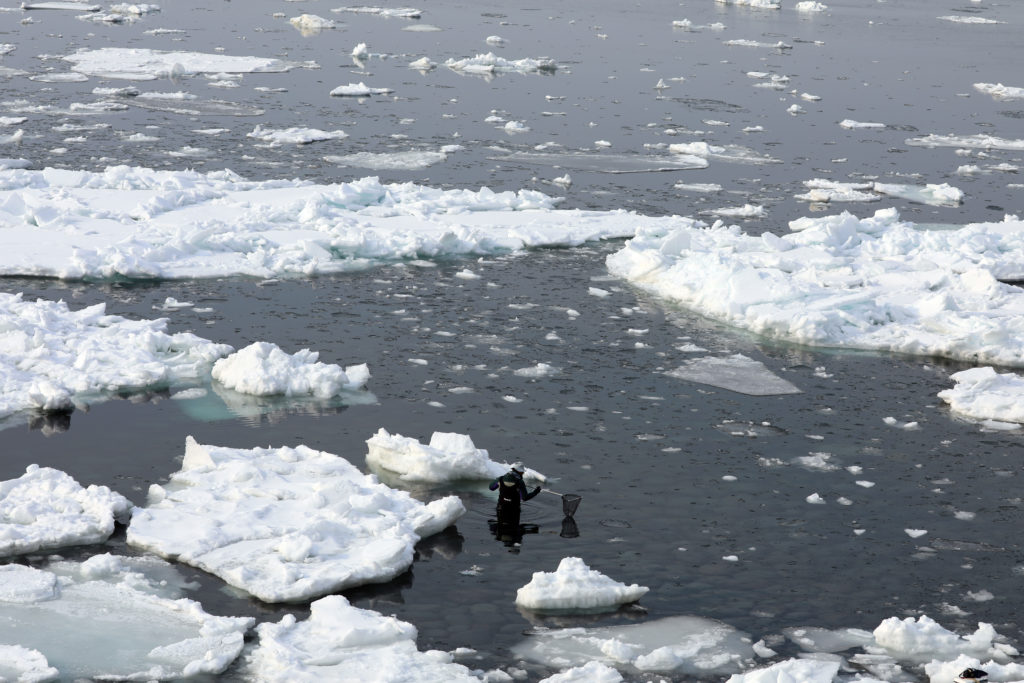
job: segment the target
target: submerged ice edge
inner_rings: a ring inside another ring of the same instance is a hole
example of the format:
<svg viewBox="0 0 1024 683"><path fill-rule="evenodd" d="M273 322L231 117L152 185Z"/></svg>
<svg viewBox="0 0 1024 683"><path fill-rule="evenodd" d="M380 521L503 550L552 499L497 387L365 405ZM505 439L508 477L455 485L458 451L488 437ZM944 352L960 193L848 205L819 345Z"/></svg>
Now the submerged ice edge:
<svg viewBox="0 0 1024 683"><path fill-rule="evenodd" d="M168 333L168 319L134 320L107 314L103 303L73 311L64 301L25 301L21 294L0 294L0 419L29 411L64 412L109 398L113 393L138 392L159 388L197 387L210 381L244 395L319 399L323 400L363 389L371 377L366 363L346 367L320 362L318 352L302 349L290 355L271 342L256 342L237 352L228 344L217 343L188 332Z"/></svg>

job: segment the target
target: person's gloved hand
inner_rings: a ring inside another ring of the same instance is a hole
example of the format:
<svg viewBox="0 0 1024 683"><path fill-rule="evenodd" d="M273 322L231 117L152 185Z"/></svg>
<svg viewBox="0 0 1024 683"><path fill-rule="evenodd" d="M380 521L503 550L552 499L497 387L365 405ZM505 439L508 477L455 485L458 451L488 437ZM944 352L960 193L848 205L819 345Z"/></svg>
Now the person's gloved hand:
<svg viewBox="0 0 1024 683"><path fill-rule="evenodd" d="M539 486L537 486L531 495L535 496L536 495L541 491L541 487Z"/></svg>

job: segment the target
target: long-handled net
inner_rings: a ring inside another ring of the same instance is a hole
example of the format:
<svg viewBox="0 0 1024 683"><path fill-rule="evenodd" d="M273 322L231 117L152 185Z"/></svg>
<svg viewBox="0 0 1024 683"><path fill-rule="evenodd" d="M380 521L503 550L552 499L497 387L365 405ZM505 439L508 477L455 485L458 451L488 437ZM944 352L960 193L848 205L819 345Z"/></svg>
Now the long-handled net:
<svg viewBox="0 0 1024 683"><path fill-rule="evenodd" d="M562 494L546 489L541 489L545 492L559 496L562 500L563 513L565 517L572 518L579 506L582 498L576 494Z"/></svg>
<svg viewBox="0 0 1024 683"><path fill-rule="evenodd" d="M574 494L563 494L562 498L563 514L567 517L573 517L581 501L581 496Z"/></svg>

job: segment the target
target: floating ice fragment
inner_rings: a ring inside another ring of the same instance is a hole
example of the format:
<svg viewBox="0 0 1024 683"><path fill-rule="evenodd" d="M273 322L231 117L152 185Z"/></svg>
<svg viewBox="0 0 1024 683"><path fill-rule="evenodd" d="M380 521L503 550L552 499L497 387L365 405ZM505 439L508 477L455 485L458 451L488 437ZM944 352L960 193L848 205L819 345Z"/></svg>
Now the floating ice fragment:
<svg viewBox="0 0 1024 683"><path fill-rule="evenodd" d="M840 662L831 660L809 659L791 659L773 663L769 666L740 674L733 674L725 683L788 683L792 682L807 683L831 683L837 674L840 667Z"/></svg>
<svg viewBox="0 0 1024 683"><path fill-rule="evenodd" d="M980 92L987 94L998 100L1024 99L1024 87L1020 87L1006 86L1002 84L982 83L975 83L974 88Z"/></svg>
<svg viewBox="0 0 1024 683"><path fill-rule="evenodd" d="M1024 150L1024 139L1011 140L985 134L965 135L946 135L930 134L922 137L906 139L905 143L912 146L933 147L951 147L981 149L987 149Z"/></svg>
<svg viewBox="0 0 1024 683"><path fill-rule="evenodd" d="M457 145L449 145L444 147L439 151L411 151L382 153L360 152L344 155L331 155L323 157L325 161L344 167L354 167L367 168L375 170L415 170L425 168L445 161L450 153L462 148Z"/></svg>
<svg viewBox="0 0 1024 683"><path fill-rule="evenodd" d="M906 534L912 538L918 538L928 533L927 530L921 529L916 529L906 528L904 530Z"/></svg>
<svg viewBox="0 0 1024 683"><path fill-rule="evenodd" d="M135 508L126 536L129 544L203 569L267 602L299 602L349 587L392 580L412 565L414 543L451 525L466 511L457 497L449 496L424 505L407 494L379 483L373 475L364 475L344 458L305 447L238 449L200 445L188 436L181 470L173 474L166 485L152 485L147 508Z"/></svg>
<svg viewBox="0 0 1024 683"><path fill-rule="evenodd" d="M516 369L513 374L520 377L525 377L535 379L551 376L560 372L560 369L545 363L541 362L534 366Z"/></svg>
<svg viewBox="0 0 1024 683"><path fill-rule="evenodd" d="M806 497L806 502L813 504L825 504L826 502L819 494L815 492Z"/></svg>
<svg viewBox="0 0 1024 683"><path fill-rule="evenodd" d="M984 17L976 16L951 15L937 17L938 19L955 23L972 24L1002 24L1007 22L990 19Z"/></svg>
<svg viewBox="0 0 1024 683"><path fill-rule="evenodd" d="M726 357L710 356L689 360L677 369L667 372L669 376L710 385L749 395L760 396L801 393L796 386L772 373L761 363L741 354L736 354Z"/></svg>
<svg viewBox="0 0 1024 683"><path fill-rule="evenodd" d="M781 4L776 0L715 0L720 4L731 4L741 6L746 6L765 9L781 9Z"/></svg>
<svg viewBox="0 0 1024 683"><path fill-rule="evenodd" d="M696 617L678 616L631 625L593 628L554 629L538 632L513 648L513 655L560 669L584 665L588 662L595 661L611 666L634 667L642 672L698 676L722 676L739 671L752 665L755 656L748 636L723 623Z"/></svg>
<svg viewBox="0 0 1024 683"><path fill-rule="evenodd" d="M0 377L3 390L0 394L0 418L27 409L70 410L76 401L102 400L109 391L137 390L153 386L194 381L204 376L217 358L231 352L231 347L210 342L189 333L166 334L167 320L134 321L106 314L104 303L72 312L64 302L23 301L21 295L0 293L0 327L7 330L0 348Z"/></svg>
<svg viewBox="0 0 1024 683"><path fill-rule="evenodd" d="M285 72L299 66L308 66L273 58L241 57L193 52L176 52L134 48L107 47L96 49L83 48L62 58L73 64L73 70L86 75L134 80L151 80L171 76L180 77L201 74L233 73Z"/></svg>
<svg viewBox="0 0 1024 683"><path fill-rule="evenodd" d="M490 458L487 450L476 448L470 436L456 433L433 432L429 444L422 444L414 438L390 433L381 427L377 433L366 441L368 449L366 458L367 466L379 473L384 472L398 475L399 479L406 482L426 482L437 483L464 480L490 480L509 472L510 464L495 462ZM531 469L527 469L526 476L539 481L545 481L545 476Z"/></svg>
<svg viewBox="0 0 1024 683"><path fill-rule="evenodd" d="M531 581L517 591L515 602L518 607L534 611L550 611L595 612L614 611L621 605L638 601L649 589L636 584L628 585L618 582L587 566L580 557L564 557L554 573L534 572Z"/></svg>
<svg viewBox="0 0 1024 683"><path fill-rule="evenodd" d="M0 482L0 557L55 549L66 546L98 543L107 539L113 532L115 519L126 521L131 504L126 498L104 486L91 485L85 488L69 475L59 470L31 465L20 478Z"/></svg>
<svg viewBox="0 0 1024 683"><path fill-rule="evenodd" d="M344 12L379 15L385 17L394 17L416 19L422 17L422 11L415 8L385 8L373 6L346 6L333 9L330 11L337 12Z"/></svg>
<svg viewBox="0 0 1024 683"><path fill-rule="evenodd" d="M861 122L850 119L844 119L839 123L840 127L848 129L876 129L885 128L886 124L882 123L866 122Z"/></svg>
<svg viewBox="0 0 1024 683"><path fill-rule="evenodd" d="M453 683L479 683L480 679L465 667L453 662L452 655L434 650L423 652L416 647L417 628L396 618L353 606L342 595L331 595L311 603L309 619L299 622L294 615L287 615L276 623L264 622L257 627L260 642L245 659L241 673L245 679L281 683L299 681L354 681L358 680L397 681L412 678L418 681L442 681Z"/></svg>
<svg viewBox="0 0 1024 683"><path fill-rule="evenodd" d="M304 348L294 354L287 354L275 344L267 342L256 342L241 350L217 361L212 367L212 377L226 387L242 393L263 396L279 395L288 396L299 396L308 395L323 398L334 396L344 391L351 391L363 388L370 377L366 364L350 366L343 370L340 366L318 362L319 353Z"/></svg>
<svg viewBox="0 0 1024 683"><path fill-rule="evenodd" d="M367 86L362 82L356 83L351 83L347 85L339 86L330 91L330 95L342 97L346 96L355 97L365 97L373 95L387 94L394 91L389 88L375 88Z"/></svg>
<svg viewBox="0 0 1024 683"><path fill-rule="evenodd" d="M552 73L558 70L558 64L550 59L536 59L526 58L518 60L509 60L498 56L493 53L487 53L460 60L449 59L445 62L446 66L454 71L475 74L486 75L511 72L526 73L536 72L541 73Z"/></svg>
<svg viewBox="0 0 1024 683"><path fill-rule="evenodd" d="M723 217L742 218L757 218L766 216L766 211L763 206L748 204L741 207L730 207L710 210L701 213Z"/></svg>
<svg viewBox="0 0 1024 683"><path fill-rule="evenodd" d="M801 12L822 12L828 9L827 6L814 0L801 0L794 5L794 10Z"/></svg>
<svg viewBox="0 0 1024 683"><path fill-rule="evenodd" d="M436 68L437 64L427 57L423 57L410 63L408 67L423 71L428 71Z"/></svg>
<svg viewBox="0 0 1024 683"><path fill-rule="evenodd" d="M620 683L624 680L621 674L614 668L598 661L590 661L583 665L574 667L540 680L538 683Z"/></svg>
<svg viewBox="0 0 1024 683"><path fill-rule="evenodd" d="M257 125L252 132L248 133L247 137L255 138L268 143L272 146L277 146L285 144L307 144L318 141L347 138L348 134L342 130L326 131L316 129L297 127L293 127L277 130L273 130Z"/></svg>
<svg viewBox="0 0 1024 683"><path fill-rule="evenodd" d="M18 565L0 566L1 584L20 595L15 601L3 601L4 620L0 624L0 641L42 653L45 663L59 671L62 680L170 680L223 672L242 651L244 633L252 626L254 619L208 615L196 601L168 596L173 591L164 577L173 570L166 562L152 558L133 558L109 555L97 555L84 562L53 562L44 570ZM11 660L0 662L0 674ZM43 678L19 678L13 680L47 680ZM49 585L50 591L36 589Z"/></svg>
<svg viewBox="0 0 1024 683"><path fill-rule="evenodd" d="M938 397L944 400L954 412L972 419L981 420L993 420L1010 423L1024 423L1024 378L1014 373L998 373L990 366L967 369L949 376L955 383L955 387L938 392Z"/></svg>

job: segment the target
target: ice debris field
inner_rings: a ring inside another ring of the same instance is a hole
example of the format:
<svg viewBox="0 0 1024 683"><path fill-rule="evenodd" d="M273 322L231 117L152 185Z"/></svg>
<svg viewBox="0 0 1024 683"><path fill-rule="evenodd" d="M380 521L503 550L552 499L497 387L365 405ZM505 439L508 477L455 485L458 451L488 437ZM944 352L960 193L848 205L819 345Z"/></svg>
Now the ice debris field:
<svg viewBox="0 0 1024 683"><path fill-rule="evenodd" d="M254 619L209 616L197 602L180 596L185 584L175 568L156 555L201 567L239 588L269 602L309 600L344 587L385 581L410 566L414 542L451 524L466 511L455 495L423 504L359 471L342 457L301 447L245 450L201 445L188 437L181 469L164 485L152 485L144 506L135 506L105 487L82 487L64 473L34 466L21 478L0 483L0 549L7 556L100 541L111 533L115 516L128 523L127 543L154 554L130 558L104 554L82 562L58 561L41 570L16 563L1 566L0 599L8 616L0 622L5 672L19 680L48 680L63 676L100 676L117 679L166 679L223 671L240 656L242 670L259 679L285 680L365 674L396 680L411 666L422 680L505 680L500 672L474 670L455 661L461 652L418 651L415 626L351 604L336 594L314 600L309 618L301 622L289 614L279 622L259 624L255 645L242 647ZM838 658L789 659L755 671L758 658L772 657L772 647L723 623L696 617L674 617L615 627L546 629L522 643L515 655L563 670L548 680L622 680L619 672L729 675L732 683L801 680L830 681L841 665ZM859 630L795 629L785 635L808 652L826 653L855 650L848 658L870 672L889 675L903 666L924 666L929 676L951 676L965 667L980 666L1008 681L1024 676L1024 666L1011 661L1018 653L989 624L979 623L976 633L960 636L927 617L884 620L873 632ZM553 572L538 571L513 597L519 609L544 613L594 614L641 600L651 589L617 581L574 557L565 557ZM436 433L428 445L382 431L367 440L396 473L437 471L433 479L486 479L506 467L489 459L467 435ZM113 631L119 634L119 655L112 659L96 639L108 639ZM103 608L115 600L122 608L114 614Z"/></svg>
<svg viewBox="0 0 1024 683"><path fill-rule="evenodd" d="M649 217L630 212L561 210L557 198L535 191L443 190L413 183L389 184L370 178L331 184L292 180L251 181L231 171L170 171L115 164L101 172L45 168L13 155L0 158L0 274L74 280L308 276L365 269L400 260L510 253L610 239L627 240L606 262L610 274L716 320L772 338L814 346L943 357L979 365L951 376L954 385L938 394L955 412L989 426L1013 429L1024 422L1024 378L1003 369L1024 366L1024 273L1024 220L1012 214L994 222L936 226L907 223L890 207L859 216L832 206L898 197L934 206L957 205L965 194L949 184L855 183L812 177L796 199L828 207L828 213L754 236L728 221L764 216L764 207L747 204L708 211L712 224L690 217ZM135 502L106 486L82 486L65 473L38 465L0 484L0 556L18 557L103 541L124 523L128 545L146 554L0 566L0 679L30 681L77 678L155 680L221 673L235 662L252 680L401 679L411 670L419 681L508 681L515 677L458 663L464 652L419 651L413 624L352 605L334 590L389 580L410 566L414 543L451 525L466 511L455 495L424 503L382 482L485 481L507 470L464 434L435 433L428 445L382 429L367 438L367 463L378 474L363 474L343 457L299 445L235 450L186 440L180 469ZM166 319L134 320L107 314L103 305L81 308L4 292L0 297L0 420L33 411L69 411L119 392L163 388L186 392L214 383L243 395L323 398L364 390L372 377L367 363L322 363L315 349L287 351L267 340L239 349L189 333L168 333ZM717 675L734 683L831 682L847 661L859 666L858 682L899 680L906 668L946 682L968 667L983 667L993 681L1024 681L1019 654L990 623L958 635L927 616L883 619L874 630L793 628L784 635L809 655L763 665L774 645L714 620L681 616L616 627L548 629L524 640L514 655L561 671L546 681L620 681L625 675ZM56 84L98 79L135 82L208 76L212 87L237 87L237 75L316 69L316 63L197 52L108 47L63 55L68 71L33 75L33 82ZM508 597L522 610L580 614L605 611L644 599L650 588L618 582L575 557L565 557L552 572L540 571ZM500 158L602 171L698 169L717 163L768 165L779 161L744 147L695 142L659 146L649 158L521 151ZM312 601L310 618L258 624L251 618L212 616L183 595L183 579L169 559L201 568L267 602ZM744 355L707 356L670 371L683 379L768 394L799 391ZM76 112L97 113L135 106L193 114L225 106L182 92L145 93L127 87L96 89L100 101L76 106ZM508 59L488 52L441 62L453 72L482 76L556 73L564 66L545 58ZM461 145L442 145L431 151L324 156L336 166L420 169L459 153ZM1000 136L931 133L905 139L908 147L1020 152L1024 141ZM90 22L120 24L160 9L155 6L41 2L23 4L19 11L72 10ZM247 135L253 145L280 147L345 139L347 131L256 126ZM12 105L16 115L0 117L0 150L15 150L24 139L24 116L68 113L47 106ZM360 81L326 86L334 98L371 98L395 93L395 86ZM1020 86L977 81L975 91L1002 101L1024 99ZM333 20L305 13L287 21L303 34L335 30ZM339 7L332 12L419 18L415 8ZM788 76L749 71L755 88L787 88ZM743 49L792 50L788 43L732 39L724 43ZM775 0L718 0L718 4L781 11ZM942 22L978 25L1002 23L981 15L936 16ZM491 122L510 136L527 132L530 124L497 116ZM961 166L960 176L1018 170L1008 164ZM843 119L836 127L848 130L885 129L886 123ZM822 2L798 2L791 7L806 15L828 11ZM725 26L679 20L676 29L721 31ZM429 72L439 65L427 56L409 60L409 69ZM715 193L720 185L693 183L679 189ZM364 42L350 52L354 61L373 58ZM538 365L525 371L541 377L554 370ZM117 634L119 654L107 652L112 632ZM24 75L0 63L0 77ZM2 42L0 58L18 47ZM568 173L553 184L571 186Z"/></svg>

